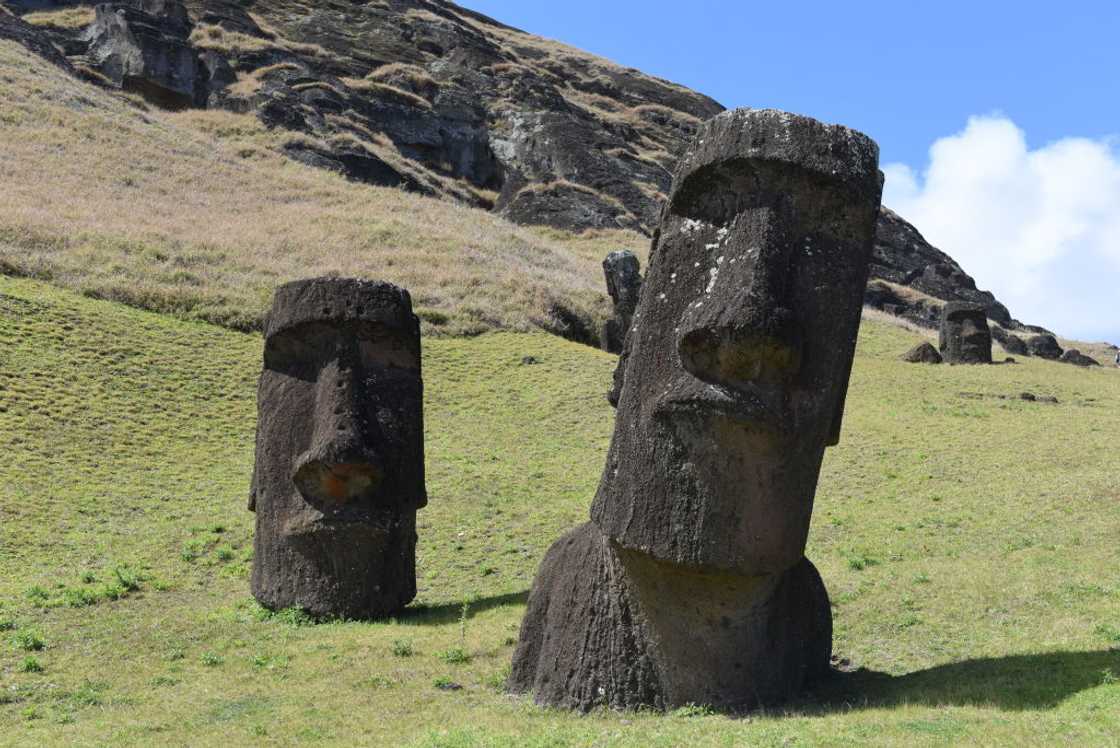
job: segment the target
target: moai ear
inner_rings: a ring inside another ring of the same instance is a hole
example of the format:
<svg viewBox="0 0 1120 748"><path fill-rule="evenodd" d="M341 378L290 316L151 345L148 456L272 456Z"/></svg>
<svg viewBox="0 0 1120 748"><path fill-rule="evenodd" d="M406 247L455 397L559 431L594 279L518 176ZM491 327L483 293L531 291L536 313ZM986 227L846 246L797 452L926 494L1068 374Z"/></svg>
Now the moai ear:
<svg viewBox="0 0 1120 748"><path fill-rule="evenodd" d="M248 506L248 510L255 513L255 509L257 494L257 478L256 471L255 468L252 472L251 484L249 493Z"/></svg>

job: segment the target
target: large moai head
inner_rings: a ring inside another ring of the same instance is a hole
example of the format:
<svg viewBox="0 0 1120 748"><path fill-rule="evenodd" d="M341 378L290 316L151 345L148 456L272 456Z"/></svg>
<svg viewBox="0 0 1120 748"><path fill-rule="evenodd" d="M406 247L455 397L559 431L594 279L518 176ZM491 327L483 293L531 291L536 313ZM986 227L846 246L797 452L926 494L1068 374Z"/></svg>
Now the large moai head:
<svg viewBox="0 0 1120 748"><path fill-rule="evenodd" d="M278 289L266 323L264 365L258 392L258 423L251 506L257 514L252 589L259 602L270 608L299 606L321 616L374 617L396 612L415 596L415 514L426 502L423 454L422 393L419 326L407 291L387 283L335 278L319 278L286 284Z"/></svg>
<svg viewBox="0 0 1120 748"><path fill-rule="evenodd" d="M645 553L660 561L752 576L789 570L803 555L823 449L838 440L882 188L876 143L853 130L774 110L737 110L722 114L705 123L680 163L654 245L631 335L612 444L592 513L593 522L620 547Z"/></svg>
<svg viewBox="0 0 1120 748"><path fill-rule="evenodd" d="M985 310L982 305L968 302L949 302L943 306L939 336L939 349L946 363L958 363L971 364L992 363L992 336Z"/></svg>

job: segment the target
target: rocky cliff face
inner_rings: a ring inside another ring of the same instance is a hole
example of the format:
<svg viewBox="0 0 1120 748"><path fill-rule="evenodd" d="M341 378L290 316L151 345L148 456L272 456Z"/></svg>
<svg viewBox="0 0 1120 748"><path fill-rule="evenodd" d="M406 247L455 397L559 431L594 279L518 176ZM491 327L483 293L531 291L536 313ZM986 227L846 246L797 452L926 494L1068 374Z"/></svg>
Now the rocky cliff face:
<svg viewBox="0 0 1120 748"><path fill-rule="evenodd" d="M670 181L675 155L700 123L723 109L705 96L565 46L523 33L443 0L380 0L360 4L351 2L188 0L193 48L221 55L237 76L232 85L200 93L185 91L186 74L158 71L159 90L202 99L207 105L254 113L266 124L293 132L288 155L370 183L396 185L497 210L515 220L573 229L622 227L649 234ZM110 35L52 27L43 6L73 6L64 0L9 0L10 7L37 8L39 21L74 56L120 85L123 60L137 60L133 42L122 51L107 51L105 43L81 50L82 39L108 39ZM168 38L177 43L183 37L175 0L124 0L97 12L97 25L112 32L112 39L136 37L119 27L127 23L149 30L148 18L136 9L167 14ZM195 63L177 47L167 55L180 71Z"/></svg>
<svg viewBox="0 0 1120 748"><path fill-rule="evenodd" d="M93 79L141 92L158 104L206 106L254 114L268 126L292 133L283 147L289 157L368 183L395 186L496 211L519 223L551 225L562 229L623 228L649 234L669 187L676 156L701 123L724 108L706 96L552 41L533 36L443 0L392 0L307 2L303 0L122 0L97 7L68 0L0 0L19 14L34 11L37 28ZM867 303L935 328L943 301L982 303L991 319L1009 328L1017 327L1008 310L903 219L885 208L880 217ZM75 23L75 12L85 8L89 24Z"/></svg>

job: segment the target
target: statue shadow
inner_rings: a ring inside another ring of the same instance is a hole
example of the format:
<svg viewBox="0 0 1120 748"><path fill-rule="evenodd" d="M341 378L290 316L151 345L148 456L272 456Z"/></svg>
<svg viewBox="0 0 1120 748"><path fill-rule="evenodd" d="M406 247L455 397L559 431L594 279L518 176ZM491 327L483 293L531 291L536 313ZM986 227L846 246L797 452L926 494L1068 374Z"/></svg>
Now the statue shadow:
<svg viewBox="0 0 1120 748"><path fill-rule="evenodd" d="M461 602L436 605L419 605L406 608L398 618L399 623L418 625L441 625L459 621L463 614L463 606L467 605L466 615L468 619L482 612L495 608L510 605L523 605L528 601L528 589L520 592L497 595L486 597L468 598Z"/></svg>
<svg viewBox="0 0 1120 748"><path fill-rule="evenodd" d="M1064 652L976 659L943 665L899 676L863 669L850 672L835 671L831 678L820 685L808 702L796 705L801 711L822 713L908 705L993 707L1007 711L1050 709L1079 692L1120 678L1120 649L1106 651Z"/></svg>

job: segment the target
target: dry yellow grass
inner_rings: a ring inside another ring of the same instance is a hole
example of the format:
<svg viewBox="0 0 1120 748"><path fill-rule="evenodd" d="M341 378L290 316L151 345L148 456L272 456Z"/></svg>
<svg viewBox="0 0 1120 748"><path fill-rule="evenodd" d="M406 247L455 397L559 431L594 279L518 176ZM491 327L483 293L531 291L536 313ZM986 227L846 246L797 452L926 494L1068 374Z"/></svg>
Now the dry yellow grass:
<svg viewBox="0 0 1120 748"><path fill-rule="evenodd" d="M289 279L329 273L382 278L409 287L428 333L469 334L491 329L525 330L546 324L548 306L557 301L596 322L609 312L599 261L611 249L630 248L645 254L646 239L627 232L591 232L577 236L546 229L519 227L482 211L389 189L353 184L335 175L295 164L276 153L286 135L266 131L254 118L223 112L144 113L126 100L70 78L12 43L0 41L0 141L5 144L0 174L6 197L0 204L0 270L39 277L97 296L241 328L258 325L276 285Z"/></svg>
<svg viewBox="0 0 1120 748"><path fill-rule="evenodd" d="M79 5L52 10L40 11L26 14L22 17L24 21L32 25L41 26L48 26L56 28L74 30L86 27L94 21L95 13L93 5Z"/></svg>
<svg viewBox="0 0 1120 748"><path fill-rule="evenodd" d="M341 79L349 88L357 92L367 94L374 98L380 98L423 109L431 109L431 103L426 99L418 95L395 86L368 78L363 79L351 78Z"/></svg>

